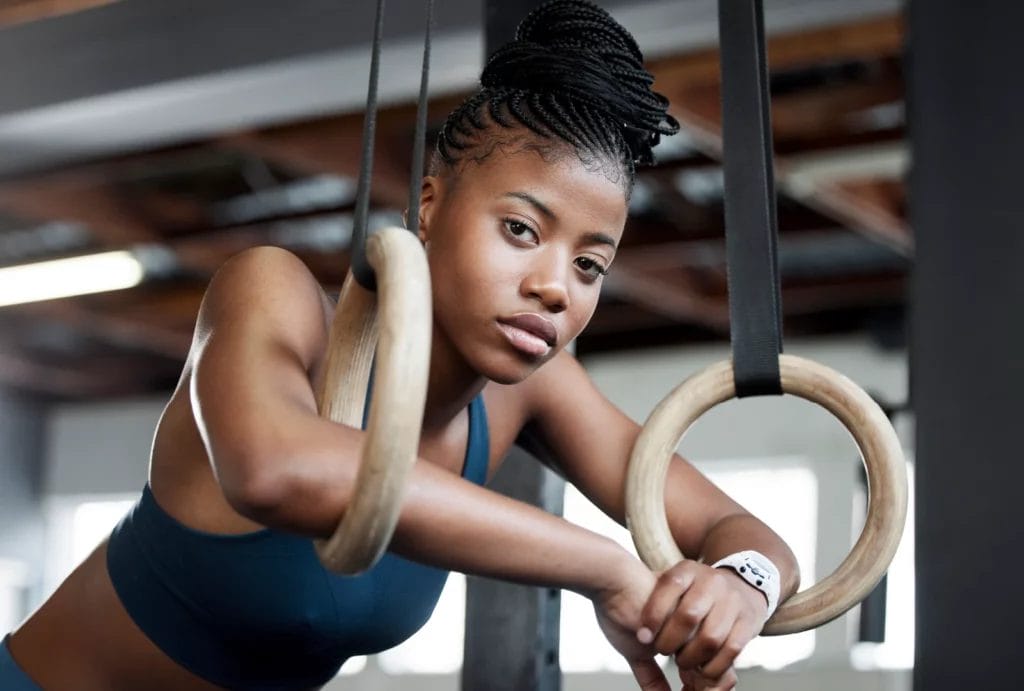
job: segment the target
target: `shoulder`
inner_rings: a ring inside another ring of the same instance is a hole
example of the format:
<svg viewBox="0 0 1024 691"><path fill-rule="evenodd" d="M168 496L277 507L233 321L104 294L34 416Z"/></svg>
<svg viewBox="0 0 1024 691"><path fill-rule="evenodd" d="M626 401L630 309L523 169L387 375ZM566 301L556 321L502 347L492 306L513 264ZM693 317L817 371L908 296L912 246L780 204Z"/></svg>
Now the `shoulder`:
<svg viewBox="0 0 1024 691"><path fill-rule="evenodd" d="M316 284L316 280L306 265L294 254L282 248L271 246L260 246L245 250L227 260L216 272L207 291L207 295L219 295L223 293L260 295L285 291L289 293L300 292Z"/></svg>
<svg viewBox="0 0 1024 691"><path fill-rule="evenodd" d="M497 418L507 420L514 429L513 436L532 423L558 426L557 420L575 412L585 415L596 405L608 404L604 396L593 383L585 369L572 354L562 351L521 382L513 385L501 385L490 382L485 391L485 399L489 407L493 407Z"/></svg>
<svg viewBox="0 0 1024 691"><path fill-rule="evenodd" d="M270 246L262 246L246 250L228 260L214 275L204 295L197 320L196 340L201 343L218 331L260 335L274 334L289 342L297 351L312 357L326 335L328 302L316 278L299 257L284 249Z"/></svg>
<svg viewBox="0 0 1024 691"><path fill-rule="evenodd" d="M563 351L539 369L521 384L522 390L523 404L527 412L528 420L534 421L542 419L558 409L563 409L570 401L573 406L585 406L596 397L603 400L603 396L599 391L580 362L570 353Z"/></svg>

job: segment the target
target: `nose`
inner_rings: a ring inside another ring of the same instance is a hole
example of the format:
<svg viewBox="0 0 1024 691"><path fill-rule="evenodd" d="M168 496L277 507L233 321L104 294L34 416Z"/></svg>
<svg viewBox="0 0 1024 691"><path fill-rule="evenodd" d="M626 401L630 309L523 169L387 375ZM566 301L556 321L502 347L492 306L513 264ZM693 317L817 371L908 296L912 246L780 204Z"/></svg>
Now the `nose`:
<svg viewBox="0 0 1024 691"><path fill-rule="evenodd" d="M522 294L528 298L540 301L549 312L558 313L565 311L570 303L568 288L567 263L561 252L553 251L535 253L536 259L523 279L521 287Z"/></svg>

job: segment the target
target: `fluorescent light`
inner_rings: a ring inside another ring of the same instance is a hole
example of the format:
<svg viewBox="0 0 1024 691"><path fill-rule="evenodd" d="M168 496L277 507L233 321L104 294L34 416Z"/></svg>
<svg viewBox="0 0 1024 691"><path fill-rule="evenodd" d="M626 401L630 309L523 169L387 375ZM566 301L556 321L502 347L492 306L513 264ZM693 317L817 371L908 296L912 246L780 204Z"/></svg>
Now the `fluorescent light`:
<svg viewBox="0 0 1024 691"><path fill-rule="evenodd" d="M145 273L144 267L131 251L116 251L15 266L0 269L0 306L11 305L71 296L109 291L132 287L141 282Z"/></svg>

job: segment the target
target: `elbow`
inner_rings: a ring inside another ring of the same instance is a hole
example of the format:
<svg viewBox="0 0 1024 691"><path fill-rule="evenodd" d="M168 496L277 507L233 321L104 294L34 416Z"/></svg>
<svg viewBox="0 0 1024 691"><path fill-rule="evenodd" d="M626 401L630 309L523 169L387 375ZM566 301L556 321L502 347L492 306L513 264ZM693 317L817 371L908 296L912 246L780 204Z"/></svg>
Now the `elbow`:
<svg viewBox="0 0 1024 691"><path fill-rule="evenodd" d="M288 503L290 481L283 469L275 468L256 459L240 459L231 465L230 470L221 469L219 476L222 491L230 506L239 514L260 524L270 526L275 522L274 517L278 516Z"/></svg>
<svg viewBox="0 0 1024 691"><path fill-rule="evenodd" d="M304 464L294 457L287 461L280 455L262 455L231 465L231 472L222 473L220 479L221 489L230 506L240 515L268 528L314 537L328 537L334 531L350 497L348 477L323 476L308 464Z"/></svg>

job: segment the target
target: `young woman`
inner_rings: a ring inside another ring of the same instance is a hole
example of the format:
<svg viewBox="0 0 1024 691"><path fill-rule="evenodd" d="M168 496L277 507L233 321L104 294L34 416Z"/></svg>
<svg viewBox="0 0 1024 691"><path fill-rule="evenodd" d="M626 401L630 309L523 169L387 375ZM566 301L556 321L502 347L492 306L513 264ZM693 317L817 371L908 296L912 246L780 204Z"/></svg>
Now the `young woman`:
<svg viewBox="0 0 1024 691"><path fill-rule="evenodd" d="M660 691L670 687L653 656L674 654L687 688L723 690L734 688L733 659L762 628L774 599L793 594L799 581L794 558L781 539L679 458L671 467L666 494L669 525L687 560L656 575L612 541L483 487L525 424L534 425L557 458L561 472L609 515L623 522L626 463L639 427L607 401L564 347L588 324L623 231L635 165L651 162L651 145L677 130L631 36L598 7L576 0L555 0L526 17L514 41L496 54L482 74L482 89L449 116L416 210L432 276L434 323L428 393L419 454L390 551L376 567L359 577L338 577L320 567L310 538L330 536L349 502L364 433L319 418L314 400L334 307L305 265L284 250L258 247L231 259L212 280L201 307L191 354L154 435L149 483L135 508L47 602L9 637L0 657L0 684L4 689L103 690L309 689L325 685L346 658L392 647L420 628L432 610L449 569L575 591L591 598L606 636L629 662L640 688ZM779 582L774 593L757 589L730 569L711 564L750 549Z"/></svg>

